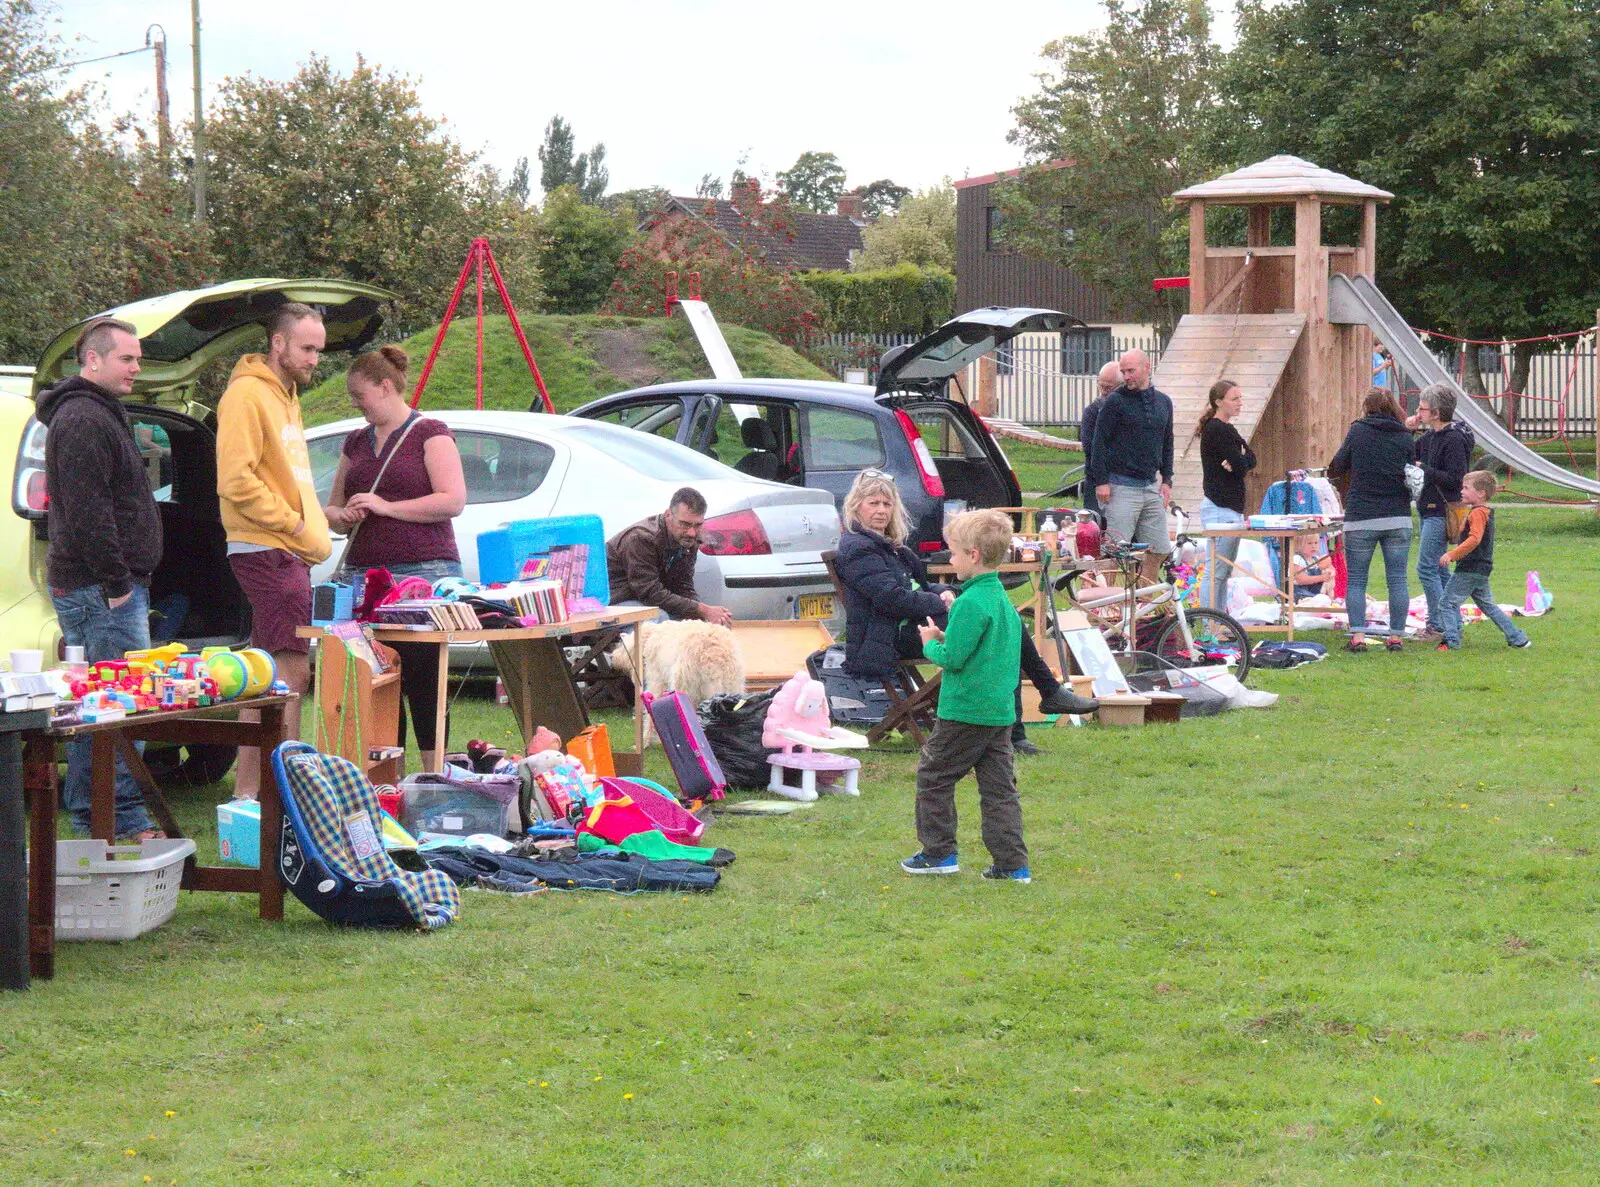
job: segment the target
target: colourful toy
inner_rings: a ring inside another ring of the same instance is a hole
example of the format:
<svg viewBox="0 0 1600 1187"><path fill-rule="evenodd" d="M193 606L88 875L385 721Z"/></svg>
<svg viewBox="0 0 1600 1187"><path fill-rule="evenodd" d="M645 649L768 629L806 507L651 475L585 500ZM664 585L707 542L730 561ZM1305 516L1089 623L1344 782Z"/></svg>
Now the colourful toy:
<svg viewBox="0 0 1600 1187"><path fill-rule="evenodd" d="M134 672L164 672L187 650L182 642L173 642L157 647L126 652L124 658Z"/></svg>
<svg viewBox="0 0 1600 1187"><path fill-rule="evenodd" d="M788 754L798 746L807 750L814 749L864 748L869 744L864 736L831 724L825 687L801 670L788 680L773 697L763 728L762 746Z"/></svg>
<svg viewBox="0 0 1600 1187"><path fill-rule="evenodd" d="M215 683L219 697L224 700L246 699L264 694L272 687L276 677L276 668L270 654L254 647L237 651L223 650L208 655L206 659L207 672Z"/></svg>

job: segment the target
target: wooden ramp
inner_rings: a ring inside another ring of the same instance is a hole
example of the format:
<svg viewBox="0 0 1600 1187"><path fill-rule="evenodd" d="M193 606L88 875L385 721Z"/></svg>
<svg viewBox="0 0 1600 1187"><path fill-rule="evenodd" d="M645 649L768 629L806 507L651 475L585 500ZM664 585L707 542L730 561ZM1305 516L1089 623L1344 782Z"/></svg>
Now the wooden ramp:
<svg viewBox="0 0 1600 1187"><path fill-rule="evenodd" d="M1196 518L1203 492L1200 445L1193 433L1207 402L1209 388L1222 377L1238 383L1245 393L1244 408L1234 424L1247 441L1252 439L1285 372L1305 327L1305 316L1298 313L1184 315L1163 354L1154 376L1154 385L1172 398L1174 405L1175 463L1174 501Z"/></svg>
<svg viewBox="0 0 1600 1187"><path fill-rule="evenodd" d="M993 435L1028 443L1066 451L1082 451L1082 443L1076 440L1059 437L1010 419L985 416L979 418Z"/></svg>

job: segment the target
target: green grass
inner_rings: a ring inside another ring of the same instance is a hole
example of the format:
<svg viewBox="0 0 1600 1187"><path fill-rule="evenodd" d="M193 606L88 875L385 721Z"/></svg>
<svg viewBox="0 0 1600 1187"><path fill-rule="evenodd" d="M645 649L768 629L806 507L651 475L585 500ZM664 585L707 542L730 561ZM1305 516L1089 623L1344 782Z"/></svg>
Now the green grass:
<svg viewBox="0 0 1600 1187"><path fill-rule="evenodd" d="M599 1183L1526 1183L1591 1181L1600 1171L1597 882L1600 869L1593 661L1600 523L1580 512L1524 511L1500 521L1500 594L1515 595L1524 568L1541 569L1557 610L1530 626L1535 648L1511 653L1488 624L1470 627L1463 652L1348 655L1252 681L1283 694L1277 707L1138 731L1034 729L1046 753L1020 767L1034 885L985 884L972 785L962 789L963 875L910 880L894 864L911 851L912 751L905 747L868 753L860 797L778 819L719 819L708 837L740 855L713 896L467 895L460 924L425 937L330 930L293 901L281 926L259 923L245 897L186 894L172 923L136 943L63 947L57 980L0 1001L0 1157L13 1183L454 1183L535 1180ZM455 737L510 736L505 710L466 696L456 704ZM180 816L204 831L221 788L180 800Z"/></svg>
<svg viewBox="0 0 1600 1187"><path fill-rule="evenodd" d="M652 383L706 377L712 373L686 320L607 317L592 315L542 315L522 319L522 326L556 410L565 412L602 395ZM526 411L538 395L507 317L499 315L484 318L484 408ZM423 408L472 408L475 397L475 327L471 316L454 320L423 397ZM833 377L763 332L724 326L725 337L744 374L765 377L826 379ZM341 369L302 396L304 419L311 426L351 416ZM411 355L412 376L418 376L437 335L435 326L399 344Z"/></svg>

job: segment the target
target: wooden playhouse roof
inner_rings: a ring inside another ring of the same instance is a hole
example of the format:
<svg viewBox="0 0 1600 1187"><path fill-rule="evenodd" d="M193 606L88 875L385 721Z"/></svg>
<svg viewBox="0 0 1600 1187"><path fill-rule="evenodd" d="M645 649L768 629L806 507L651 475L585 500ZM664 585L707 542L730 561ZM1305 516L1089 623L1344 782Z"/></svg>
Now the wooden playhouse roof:
<svg viewBox="0 0 1600 1187"><path fill-rule="evenodd" d="M1305 196L1315 196L1334 202L1357 202L1369 199L1388 202L1394 194L1291 155L1277 155L1209 181L1183 189L1172 195L1179 201L1197 200L1248 203L1282 200Z"/></svg>

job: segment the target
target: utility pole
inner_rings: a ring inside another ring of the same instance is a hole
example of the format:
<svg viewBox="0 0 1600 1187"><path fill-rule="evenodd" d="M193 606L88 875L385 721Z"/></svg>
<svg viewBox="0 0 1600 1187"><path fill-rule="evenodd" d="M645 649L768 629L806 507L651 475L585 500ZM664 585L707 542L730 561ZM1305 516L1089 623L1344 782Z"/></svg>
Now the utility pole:
<svg viewBox="0 0 1600 1187"><path fill-rule="evenodd" d="M199 0L191 0L194 100L193 140L195 221L200 224L206 223L206 166L203 119L203 102L201 60L201 29Z"/></svg>
<svg viewBox="0 0 1600 1187"><path fill-rule="evenodd" d="M164 28L158 24L153 24L146 30L146 44L154 49L156 75L158 153L164 169L169 163L170 155L170 111L167 78L166 35ZM152 42L151 30L159 30L159 38Z"/></svg>

